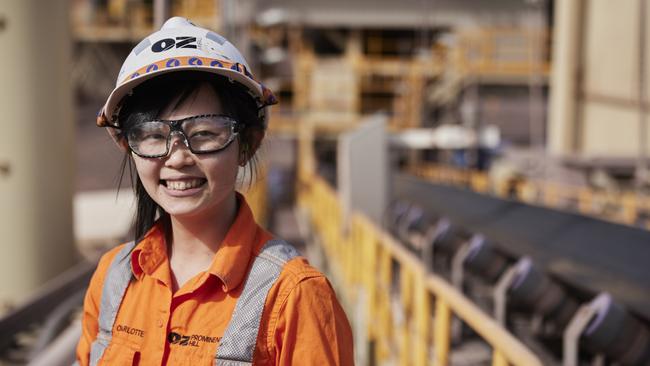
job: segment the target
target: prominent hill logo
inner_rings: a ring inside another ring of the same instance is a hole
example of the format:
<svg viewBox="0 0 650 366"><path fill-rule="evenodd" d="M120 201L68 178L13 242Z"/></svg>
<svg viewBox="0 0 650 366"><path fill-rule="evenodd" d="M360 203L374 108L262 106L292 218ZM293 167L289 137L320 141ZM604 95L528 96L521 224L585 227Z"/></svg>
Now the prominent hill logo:
<svg viewBox="0 0 650 366"><path fill-rule="evenodd" d="M168 336L168 341L170 344L174 344L182 346L186 346L199 347L201 342L206 343L219 343L221 338L222 337L213 337L195 334L191 335L184 335L174 332L170 332Z"/></svg>

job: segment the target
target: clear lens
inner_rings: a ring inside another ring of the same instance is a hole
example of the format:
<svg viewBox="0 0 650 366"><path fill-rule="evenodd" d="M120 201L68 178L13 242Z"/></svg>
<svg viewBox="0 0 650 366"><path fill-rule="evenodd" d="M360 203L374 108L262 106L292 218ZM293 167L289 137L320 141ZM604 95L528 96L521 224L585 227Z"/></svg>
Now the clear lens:
<svg viewBox="0 0 650 366"><path fill-rule="evenodd" d="M182 127L189 144L194 151L201 152L205 152L217 150L223 147L230 142L233 134L232 124L232 120L223 117L215 116L205 117L196 118L185 121Z"/></svg>
<svg viewBox="0 0 650 366"><path fill-rule="evenodd" d="M128 144L136 154L146 157L156 157L168 155L168 142L170 134L174 131L182 132L192 152L199 153L215 152L227 146L234 138L236 134L234 131L235 121L226 116L214 115L208 115L189 118L177 121L152 121L140 123L130 128L127 134Z"/></svg>
<svg viewBox="0 0 650 366"><path fill-rule="evenodd" d="M137 154L147 156L160 156L166 154L167 148L167 140L171 130L171 126L162 122L153 121L151 122L145 122L132 127L129 131L127 136L130 147Z"/></svg>

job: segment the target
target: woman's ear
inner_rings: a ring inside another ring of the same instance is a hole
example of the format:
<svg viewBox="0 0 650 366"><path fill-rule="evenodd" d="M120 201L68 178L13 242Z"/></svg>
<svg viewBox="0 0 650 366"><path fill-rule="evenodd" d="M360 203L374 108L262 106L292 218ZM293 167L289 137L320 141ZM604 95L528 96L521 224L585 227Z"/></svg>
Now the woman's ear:
<svg viewBox="0 0 650 366"><path fill-rule="evenodd" d="M126 151L130 151L130 147L129 146L126 138L122 136L120 136L118 141L119 146Z"/></svg>
<svg viewBox="0 0 650 366"><path fill-rule="evenodd" d="M249 146L247 142L242 142L239 149L239 166L244 167L248 161L249 147Z"/></svg>
<svg viewBox="0 0 650 366"><path fill-rule="evenodd" d="M262 129L256 129L258 128L249 130L246 134L247 136L241 144L240 149L239 165L243 167L247 164L249 160L253 157L260 146L263 139L265 135L265 131Z"/></svg>

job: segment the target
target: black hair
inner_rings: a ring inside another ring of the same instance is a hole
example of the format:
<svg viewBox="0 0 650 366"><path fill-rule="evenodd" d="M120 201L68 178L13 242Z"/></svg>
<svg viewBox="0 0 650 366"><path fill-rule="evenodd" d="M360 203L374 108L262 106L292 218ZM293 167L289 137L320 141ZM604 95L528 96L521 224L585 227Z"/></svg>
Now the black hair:
<svg viewBox="0 0 650 366"><path fill-rule="evenodd" d="M195 97L202 85L208 83L214 90L223 107L223 113L236 120L241 125L238 136L240 152L248 163L249 186L257 169L256 151L264 132L264 120L258 113L259 108L255 100L244 86L225 77L200 71L185 71L165 74L147 81L135 87L130 95L122 100L118 118L120 129L117 139L124 139L129 128L136 124L159 117L160 113L171 105L173 111L190 98ZM137 206L134 225L136 242L141 240L159 217L167 235L171 232L169 216L147 193L134 167L130 150L128 146L120 169L118 186L121 185L125 172L128 170L136 198Z"/></svg>

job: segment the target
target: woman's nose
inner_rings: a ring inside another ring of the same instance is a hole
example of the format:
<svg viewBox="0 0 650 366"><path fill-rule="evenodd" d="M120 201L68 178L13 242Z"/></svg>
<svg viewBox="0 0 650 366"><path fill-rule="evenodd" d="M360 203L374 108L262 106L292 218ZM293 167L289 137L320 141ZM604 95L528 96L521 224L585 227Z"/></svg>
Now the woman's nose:
<svg viewBox="0 0 650 366"><path fill-rule="evenodd" d="M192 165L194 162L193 158L192 153L189 149L184 142L183 136L179 135L171 135L170 138L170 150L165 162L165 165L169 167L178 167L188 165Z"/></svg>

